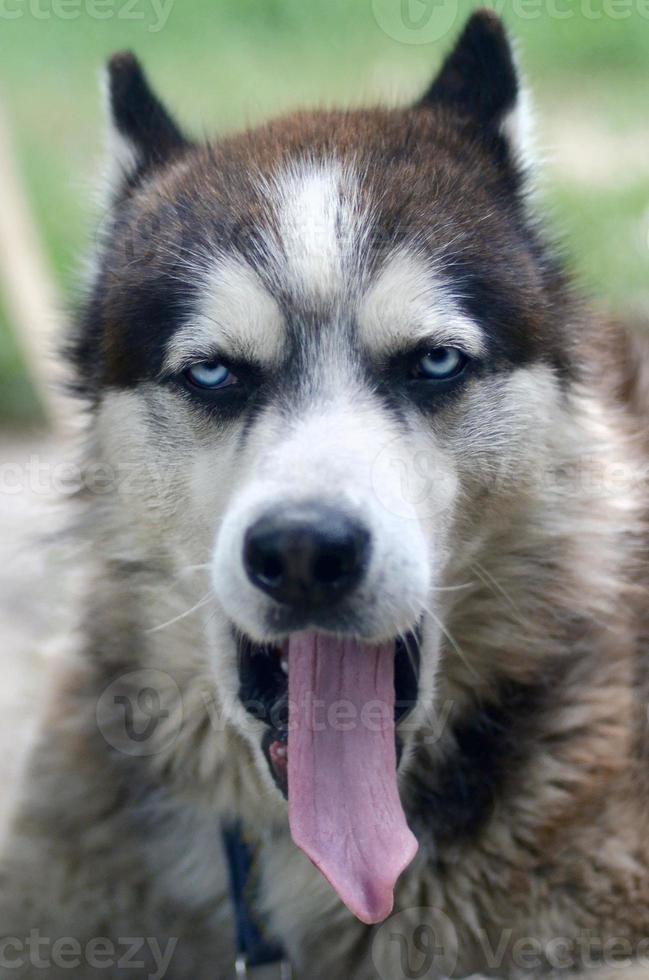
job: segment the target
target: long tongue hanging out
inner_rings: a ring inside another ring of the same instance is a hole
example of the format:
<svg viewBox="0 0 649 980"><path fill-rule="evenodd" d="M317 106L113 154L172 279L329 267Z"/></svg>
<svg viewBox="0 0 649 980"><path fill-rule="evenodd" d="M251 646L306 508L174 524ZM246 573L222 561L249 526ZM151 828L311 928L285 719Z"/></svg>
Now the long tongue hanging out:
<svg viewBox="0 0 649 980"><path fill-rule="evenodd" d="M289 699L290 703L288 755L289 819L293 840L312 860L355 916L367 924L381 922L392 912L395 881L415 856L418 845L407 825L398 792L394 721L394 643L371 647L352 640L340 640L315 633L299 633L289 640Z"/></svg>

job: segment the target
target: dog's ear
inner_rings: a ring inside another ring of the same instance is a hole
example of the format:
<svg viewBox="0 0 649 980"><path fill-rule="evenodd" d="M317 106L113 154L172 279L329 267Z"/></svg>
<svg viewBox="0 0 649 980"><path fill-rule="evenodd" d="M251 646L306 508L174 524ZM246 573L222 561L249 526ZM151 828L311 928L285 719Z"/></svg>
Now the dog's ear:
<svg viewBox="0 0 649 980"><path fill-rule="evenodd" d="M419 104L422 107L440 105L446 106L468 121L488 139L500 136L505 138L516 159L527 162L530 154L530 114L527 93L521 84L512 46L502 21L490 10L480 9L470 17L455 47L446 59L437 77Z"/></svg>
<svg viewBox="0 0 649 980"><path fill-rule="evenodd" d="M137 183L140 177L152 169L168 162L190 146L178 126L152 90L138 61L131 52L120 52L112 56L107 66L106 95L108 118L108 162L110 190L114 194Z"/></svg>

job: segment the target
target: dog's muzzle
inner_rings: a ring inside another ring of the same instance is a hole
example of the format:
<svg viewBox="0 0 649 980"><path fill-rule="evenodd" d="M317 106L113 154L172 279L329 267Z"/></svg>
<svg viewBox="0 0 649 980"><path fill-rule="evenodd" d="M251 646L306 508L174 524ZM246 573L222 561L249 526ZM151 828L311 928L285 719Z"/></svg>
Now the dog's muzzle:
<svg viewBox="0 0 649 980"><path fill-rule="evenodd" d="M372 546L371 534L361 518L322 501L283 504L258 516L244 535L242 559L248 581L265 596L267 630L278 638L260 645L239 632L240 697L245 707L263 724L261 747L276 783L288 801L288 815L293 840L322 872L351 911L366 924L384 921L393 906L394 883L416 854L417 842L408 826L399 794L398 773L402 744L398 726L415 705L418 691L419 653L415 632L365 640L362 633L362 606L375 601L367 582Z"/></svg>

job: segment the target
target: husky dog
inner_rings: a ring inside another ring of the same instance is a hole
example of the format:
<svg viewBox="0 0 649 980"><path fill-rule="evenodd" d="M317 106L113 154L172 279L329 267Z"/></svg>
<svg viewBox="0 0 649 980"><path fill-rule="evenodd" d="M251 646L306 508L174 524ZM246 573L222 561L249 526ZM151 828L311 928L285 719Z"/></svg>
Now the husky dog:
<svg viewBox="0 0 649 980"><path fill-rule="evenodd" d="M409 108L298 113L206 146L188 140L150 89L135 58L125 53L111 59L108 80L111 132L110 208L71 353L89 416L85 490L77 506L89 564L79 658L59 677L0 870L0 977L167 977L171 980L209 980L234 976L236 919L279 945L299 980L567 974L649 976L649 874L645 497L647 396L639 342L596 320L580 302L532 214L528 113L510 44L497 16L475 12L426 95ZM233 826L251 861L251 874L237 895L222 842Z"/></svg>

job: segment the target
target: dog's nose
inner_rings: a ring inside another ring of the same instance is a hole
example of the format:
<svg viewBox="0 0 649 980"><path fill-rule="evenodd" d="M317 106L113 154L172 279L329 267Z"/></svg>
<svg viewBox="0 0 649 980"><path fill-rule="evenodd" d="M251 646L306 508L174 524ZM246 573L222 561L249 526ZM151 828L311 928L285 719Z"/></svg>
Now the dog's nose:
<svg viewBox="0 0 649 980"><path fill-rule="evenodd" d="M350 593L360 581L367 565L371 536L362 524L334 506L313 503L276 510L261 517L247 531L244 543L244 565L251 583L282 604L297 607L302 611L319 607L338 600Z"/></svg>

